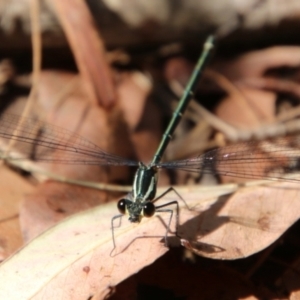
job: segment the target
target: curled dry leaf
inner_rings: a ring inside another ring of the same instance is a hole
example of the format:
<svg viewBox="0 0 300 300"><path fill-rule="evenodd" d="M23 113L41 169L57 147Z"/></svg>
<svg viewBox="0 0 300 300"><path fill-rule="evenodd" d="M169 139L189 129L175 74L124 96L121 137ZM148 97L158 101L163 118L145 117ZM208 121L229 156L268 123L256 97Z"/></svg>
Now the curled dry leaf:
<svg viewBox="0 0 300 300"><path fill-rule="evenodd" d="M133 150L129 141L126 126L123 121L122 112L116 107L108 111L96 106L88 104L85 100L86 96L82 87L82 82L79 77L71 74L59 72L44 72L41 77L41 83L39 92L40 100L34 113L41 118L41 123L33 117L32 122L24 122L28 125L22 132L34 142L42 136L41 132L49 130L48 138L52 137L58 144L65 143L67 139L71 140L72 132L79 132L83 139L86 139L108 151L126 157L132 157ZM35 198L27 196L23 202L19 213L19 204L16 210L20 217L17 224L19 229L19 220L26 242L43 231L55 222L66 216L61 213L55 213L56 204L52 205L52 212L46 202L36 201L44 196L54 195L58 198L65 189L60 189L49 184L40 186L35 194ZM100 182L124 182L128 177L130 170L126 168L101 168L97 166L92 167L87 165L77 166L70 164L55 164L52 159L65 160L57 151L50 150L46 151L53 158L45 163L39 161L31 162L22 159L13 161L21 167L27 165L27 170L35 173L35 166L41 167L69 178L95 181ZM22 158L32 158L32 144L18 142L12 147L11 152L23 153ZM84 197L77 202L84 209L107 200L106 194L102 191L102 197L98 197L92 204ZM10 129L5 132L12 134L18 123L11 120ZM7 138L1 140L1 149L5 148L9 142ZM71 200L65 198L64 205L76 202L73 194ZM72 191L78 197L79 189L73 186ZM50 124L45 125L42 120L46 120ZM79 211L78 207L73 207L73 211ZM85 195L91 201L88 191ZM7 250L2 256L7 257ZM43 177L48 176L44 170ZM120 142L123 147L118 147ZM17 107L11 107L12 111ZM5 131L3 123L1 127ZM69 128L69 132L63 128ZM66 132L67 136L61 133ZM8 253L13 252L9 249Z"/></svg>
<svg viewBox="0 0 300 300"><path fill-rule="evenodd" d="M137 226L124 221L121 228L115 231L117 247L111 256L112 247L111 228L110 230L111 218L116 212L115 202L80 213L66 220L42 234L1 265L0 274L0 298L17 299L86 299L97 292L109 293L109 287L114 286L143 267L151 263L159 256L166 252L167 248L155 238L145 238L135 239L146 235L153 235L153 233L164 231L164 227L157 217L150 222L146 221Z"/></svg>
<svg viewBox="0 0 300 300"><path fill-rule="evenodd" d="M38 237L1 265L0 270L0 298L17 299L80 299L87 298L96 293L107 294L110 288L144 267L150 264L167 251L161 239L166 231L166 225L169 219L169 214L160 213L158 217L143 219L140 224L132 224L123 218L121 226L115 223L115 235L117 247L112 253L111 219L116 213L115 203L111 203L79 213L65 220ZM293 183L266 183L265 186L250 185L232 195L237 188L237 185L226 185L219 187L204 188L192 187L178 188L177 190L188 203L190 210L181 202L180 224L178 233L193 252L210 258L233 259L244 257L261 250L277 239L300 215L299 191ZM173 200L175 196L168 194L161 202ZM170 236L167 240L171 246L174 237ZM174 232L174 217L170 230Z"/></svg>
<svg viewBox="0 0 300 300"><path fill-rule="evenodd" d="M253 186L245 187L232 195L229 193L221 195L216 198L216 191L209 191L213 196L206 198L208 194L202 195L206 200L199 201L200 191L187 194L189 198L188 203L192 210L182 210L180 217L182 222L179 230L179 234L182 238L182 244L195 253L203 256L218 259L234 259L246 257L260 251L268 246L281 236L291 225L299 219L300 209L300 201L299 203L300 192L296 183L287 182L273 183L267 182L262 186Z"/></svg>
<svg viewBox="0 0 300 300"><path fill-rule="evenodd" d="M231 60L218 61L214 68L219 72L209 72L209 76L227 93L227 96L217 108L216 113L220 118L240 129L254 130L256 136L261 138L270 134L264 127L267 123L276 125L278 106L278 95L286 94L291 96L299 97L299 89L298 80L295 75L282 75L281 71L290 68L290 74L295 74L295 68L298 68L300 64L299 47L271 47L266 49L257 51L252 51ZM279 127L276 134L281 134ZM243 137L242 132L239 138Z"/></svg>
<svg viewBox="0 0 300 300"><path fill-rule="evenodd" d="M79 70L83 80L88 97L91 100L96 101L103 107L111 107L115 105L115 97L113 84L111 76L111 72L105 57L105 48L103 40L101 38L99 30L97 31L92 15L85 2L74 0L72 1L48 1L49 4L53 6L57 16L63 28L73 52Z"/></svg>
<svg viewBox="0 0 300 300"><path fill-rule="evenodd" d="M248 52L230 61L226 61L220 62L220 61L216 64L216 68L229 79L240 82L247 81L249 79L263 77L267 71L277 68L285 67L289 67L294 68L299 67L300 61L299 46L286 46L282 47L276 46L260 50Z"/></svg>

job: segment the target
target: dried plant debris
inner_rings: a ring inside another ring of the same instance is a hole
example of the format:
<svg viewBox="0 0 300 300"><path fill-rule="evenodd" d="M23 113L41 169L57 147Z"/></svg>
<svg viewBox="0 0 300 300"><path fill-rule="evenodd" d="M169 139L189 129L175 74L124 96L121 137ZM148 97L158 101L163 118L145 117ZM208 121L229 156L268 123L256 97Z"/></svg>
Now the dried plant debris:
<svg viewBox="0 0 300 300"><path fill-rule="evenodd" d="M148 2L134 1L127 5L117 1L89 2L93 10L81 1L57 1L36 2L10 1L0 4L1 28L10 39L1 43L0 84L0 149L3 163L0 170L0 299L7 299L155 299L293 299L299 297L299 217L300 213L299 190L299 107L300 93L299 85L300 49L291 36L299 22L296 17L299 6L297 1L286 1L284 6L268 2L220 3L190 1L177 5L161 1ZM146 164L151 161L173 112L193 70L195 59L207 28L213 28L221 43L205 72L192 101L182 118L161 162L156 165L160 179L157 195L161 195L171 186L175 189L154 203L169 210L156 213L153 218L142 218L140 224L131 223L126 216L112 220L118 213L117 202L132 186L135 171L141 161ZM33 40L40 37L45 49L51 45L51 52L41 52L41 48L33 47L34 73L30 73L31 53L24 51L31 35L15 40L11 37L18 32L34 33ZM30 16L39 9L42 35L32 29L37 19ZM261 29L262 24L276 25L276 35ZM22 116L28 99L34 98L34 105ZM294 21L293 26L287 24L284 29L278 24L282 20ZM45 64L42 69L36 67L42 53ZM50 39L46 33L57 33L57 39ZM287 31L286 42L283 46L282 33ZM164 205L178 201L179 213L176 204L170 207ZM245 28L258 30L243 34Z"/></svg>

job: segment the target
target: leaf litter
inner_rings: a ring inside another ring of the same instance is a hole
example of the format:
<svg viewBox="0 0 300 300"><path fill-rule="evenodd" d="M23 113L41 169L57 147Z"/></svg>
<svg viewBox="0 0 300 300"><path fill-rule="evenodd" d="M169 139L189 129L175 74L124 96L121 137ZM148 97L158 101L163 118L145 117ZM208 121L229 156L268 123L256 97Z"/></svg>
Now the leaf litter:
<svg viewBox="0 0 300 300"><path fill-rule="evenodd" d="M116 213L116 207L114 202L84 211L67 219L43 233L22 249L2 264L0 273L1 285L0 296L5 295L11 299L33 299L64 298L81 299L95 293L108 291L108 286L113 286L155 261L169 249L164 246L163 236L166 230L165 224L168 220L168 215L143 220L140 225L132 224L124 217L120 228L116 228L115 234L117 247L112 253L112 241L110 224L111 218ZM298 218L300 206L297 210L297 200L299 193L296 188L289 189L284 189L279 184L279 190L274 183L275 187L260 187L255 189L247 187L231 196L237 187L233 185L226 185L218 191L215 187L204 189L200 198L201 189L186 191L186 187L177 189L183 197L189 197L190 210L186 209L185 205L181 204L180 224L178 232L181 237L192 242L192 251L203 256L219 259L234 259L245 257L263 249L275 240ZM282 197L288 197L289 201L285 201L285 207L282 206ZM233 220L237 214L241 220ZM292 186L285 183L287 188ZM174 232L174 223L171 230ZM249 226L247 219L251 221ZM101 276L99 281L99 269Z"/></svg>
<svg viewBox="0 0 300 300"><path fill-rule="evenodd" d="M24 248L2 265L9 276L2 282L17 282L26 289L28 270L35 267L32 281L37 283L37 287L28 286L28 292L37 297L74 298L77 294L88 297L90 293L99 292L100 283L104 295L108 290L108 286L116 284L158 258L168 250L162 244L154 242L152 238L140 238L147 234L159 233L159 241L163 237L165 230L162 222L157 218L145 220L138 226L131 225L123 217L122 227L116 230L117 243L120 254L109 257L111 243L110 219L117 212L114 203L107 205L107 216L100 208L94 208L64 221L35 239ZM223 259L235 259L248 256L266 247L273 242L290 226L294 223L299 214L297 202L298 190L292 183L267 183L262 187L247 186L236 192L236 186L224 191L225 187L221 187L223 194L216 196L220 191L213 187L209 193L195 187L178 188L182 197L187 201L192 210L187 210L181 202L181 208L179 233L182 237L182 241L187 241L186 246L195 253L212 258ZM222 109L222 119L233 121L239 128L236 136L248 139L249 135L244 128L252 128L266 122L271 122L276 107L274 93L278 92L270 80L254 81L251 77L247 84L263 86L272 91L260 91L238 86L247 99L261 98L255 102L251 101L237 110L235 95L228 93L231 107L227 112ZM59 219L64 218L62 210L73 212L67 207L61 208L60 204L51 201L49 207L49 198L41 201L41 207L50 213L49 223L43 224L37 232L31 233L23 227L29 240ZM152 144L154 135L158 141L160 136L145 132L144 139L137 136L135 145L137 154L139 147L149 148L148 144ZM263 110L266 115L257 117L261 112L254 109L246 125L242 123L247 119L241 113L258 105L266 98L270 99ZM61 106L62 110L75 112L78 108L81 116L85 110L80 100ZM247 62L240 60L236 66L232 61L226 69L233 73L237 70L246 70ZM273 66L274 59L270 62L262 59L266 64L262 72L255 73L253 77L264 76L265 70ZM23 208L30 208L32 200L29 195L23 204ZM69 119L65 119L63 127L73 128L69 123ZM139 108L135 120L140 119L141 107L135 107ZM235 78L225 73L233 83L237 84ZM66 173L74 175L76 170L71 169ZM288 86L276 85L280 87L286 92ZM51 216L51 210L57 212L58 216ZM247 79L248 74L237 77ZM43 193L39 192L40 199L44 198ZM269 136L266 131L261 136ZM15 280L16 272L21 272ZM99 284L99 274L103 277ZM47 264L42 268L41 261ZM63 188L62 193L69 194ZM81 209L75 206L74 211ZM274 67L282 65L282 61ZM89 226L89 218L93 219ZM22 275L26 274L26 282ZM86 169L87 174L93 173ZM59 168L63 173L65 168ZM292 92L297 95L295 88ZM106 210L105 204L101 209ZM151 155L151 151L144 156ZM292 56L287 55L285 60ZM54 187L49 184L50 190ZM232 111L240 113L231 114ZM276 55L276 60L281 56ZM85 172L79 172L82 176ZM144 149L139 156L143 155ZM28 223L32 227L33 223Z"/></svg>

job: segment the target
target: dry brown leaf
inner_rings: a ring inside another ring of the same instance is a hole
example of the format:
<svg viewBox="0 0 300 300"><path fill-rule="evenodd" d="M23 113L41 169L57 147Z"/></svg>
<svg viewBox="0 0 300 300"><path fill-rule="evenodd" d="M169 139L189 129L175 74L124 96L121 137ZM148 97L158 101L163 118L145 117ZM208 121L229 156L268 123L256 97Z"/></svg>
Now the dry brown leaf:
<svg viewBox="0 0 300 300"><path fill-rule="evenodd" d="M167 81L177 80L182 86L186 85L190 77L193 70L193 67L191 63L185 59L180 57L176 58L170 58L166 63L164 67L164 75Z"/></svg>
<svg viewBox="0 0 300 300"><path fill-rule="evenodd" d="M75 0L70 1L52 1L48 3L54 6L58 18L66 34L68 40L73 51L79 71L80 71L89 100L98 102L101 106L106 108L111 107L115 104L115 97L111 73L105 55L105 47L99 32L94 24L92 15L85 2Z"/></svg>
<svg viewBox="0 0 300 300"><path fill-rule="evenodd" d="M146 103L152 87L150 80L143 74L139 72L125 72L118 74L117 95L121 108L124 113L124 117L128 126L131 131L135 130L142 118L145 110Z"/></svg>
<svg viewBox="0 0 300 300"><path fill-rule="evenodd" d="M299 191L296 183L267 183L263 186L251 186L242 189L232 195L225 195L215 198L217 191L209 191L212 196L204 200L199 200L200 191L187 194L189 206L193 208L193 211L182 210L180 215L181 223L179 234L182 238L184 243L189 249L202 256L218 259L232 259L243 258L262 250L278 239L292 224L298 220L300 212ZM209 196L206 192L205 197Z"/></svg>
<svg viewBox="0 0 300 300"><path fill-rule="evenodd" d="M215 111L216 115L223 120L239 129L253 129L258 128L263 124L269 123L274 120L276 107L275 108L276 100L276 95L273 93L247 87L239 87L239 92L242 94L232 94L225 98L217 107Z"/></svg>
<svg viewBox="0 0 300 300"><path fill-rule="evenodd" d="M165 230L158 218L153 218L150 223L146 221L136 226L124 221L121 228L116 231L117 248L111 257L112 243L110 221L115 211L115 202L80 213L66 220L42 234L0 266L0 298L19 299L86 299L97 292L109 293L109 287L113 286L152 262L159 256L166 252L167 248L156 238L138 238Z"/></svg>
<svg viewBox="0 0 300 300"><path fill-rule="evenodd" d="M42 299L64 298L81 299L97 293L105 294L110 286L114 286L126 278L154 261L168 250L161 241L166 229L164 223L168 223L169 215L161 213L156 217L145 219L139 224L131 224L123 218L121 227L115 229L115 235L117 246L111 257L112 243L110 223L112 218L116 213L115 203L110 203L78 214L65 220L36 238L20 251L0 266L0 299L5 295L10 299ZM194 252L210 258L227 259L233 259L245 257L263 249L278 238L299 216L300 209L298 200L299 192L292 183L269 183L270 186L250 186L241 190L230 196L237 186L232 185L202 189L195 187L176 189L187 201L191 210L184 209L184 204L180 203L181 208L179 234L184 239L188 240ZM159 203L175 198L170 194ZM170 230L174 231L174 221ZM169 244L174 238L169 237Z"/></svg>
<svg viewBox="0 0 300 300"><path fill-rule="evenodd" d="M34 115L45 122L70 131L80 135L85 139L90 141L98 146L102 149L114 154L129 158L134 157L132 146L129 140L129 134L124 119L122 111L116 105L109 111L95 105L90 105L86 99L86 94L82 86L82 82L79 77L69 73L48 71L42 74L38 92L39 96L39 101L35 108ZM84 180L99 181L106 182L108 175L110 182L126 182L128 175L128 169L124 168L115 168L105 169L95 168L91 171L90 167L84 166L80 167L72 165L56 164L55 165L50 163L43 164L43 167L67 176ZM9 113L15 113L15 106L8 109ZM16 112L20 114L20 109Z"/></svg>
<svg viewBox="0 0 300 300"><path fill-rule="evenodd" d="M121 108L124 114L125 119L130 131L131 138L138 160L146 162L151 160L154 153L160 141L161 135L161 124L162 114L159 108L149 97L151 86L149 79L144 75L135 71L134 73L122 73L119 77L119 83L117 93Z"/></svg>
<svg viewBox="0 0 300 300"><path fill-rule="evenodd" d="M25 241L29 241L46 230L47 229L68 216L109 201L107 192L74 185L66 184L52 181L48 181L38 186L34 193L26 196L21 203L20 216L20 223Z"/></svg>
<svg viewBox="0 0 300 300"><path fill-rule="evenodd" d="M217 68L223 72L229 78L235 81L243 81L248 78L259 77L263 77L266 72L271 69L279 68L283 67L288 67L292 68L299 67L300 61L299 46L276 46L256 51L251 51L238 57L233 61L218 64Z"/></svg>
<svg viewBox="0 0 300 300"><path fill-rule="evenodd" d="M20 202L24 194L26 194L33 191L33 187L26 181L3 165L0 168L0 188L1 192L0 203L0 259L1 261L9 255L18 249L23 243L19 222L19 210Z"/></svg>
<svg viewBox="0 0 300 300"><path fill-rule="evenodd" d="M277 98L279 92L297 96L299 95L299 85L291 79L289 80L278 71L276 75L276 69L285 68L297 68L300 64L299 47L272 47L261 50L249 52L229 61L218 61L215 65L215 69L219 71L222 75L215 73L210 74L228 95L220 105L216 108L216 114L227 122L236 126L241 129L253 129L273 122L277 119L275 115L277 107L275 106Z"/></svg>
<svg viewBox="0 0 300 300"><path fill-rule="evenodd" d="M60 129L68 128L71 134L76 131L85 139L90 141L111 153L126 157L131 157L133 152L128 136L128 132L123 120L122 113L116 106L109 112L97 106L89 105L85 100L85 95L81 87L81 82L78 77L70 74L55 72L44 72L42 78L40 88L40 103L46 112L41 113L42 109L34 112L43 116L46 123L53 124L59 128L52 129L57 133L56 140L59 144L63 135L59 135ZM22 204L22 208L20 214L20 221L25 240L29 240L59 220L66 216L66 214L61 213L70 203L70 197L58 197L65 194L68 188L72 189L73 194L77 191L76 196L73 195L71 200L74 206L74 199L79 197L80 188L72 186L67 187L57 188L57 184L52 183L40 186L34 196L26 197ZM99 182L126 182L131 170L125 167L112 168L108 167L101 168L98 166L63 164L55 164L51 162L46 163L37 162L46 169L69 178L94 181ZM72 209L67 209L67 215L95 205L107 201L108 199L106 192L98 192L97 199L91 201L90 191L87 191L84 195ZM47 197L55 197L64 203L63 208L56 202L49 205ZM23 144L15 145L18 150L23 149ZM52 157L61 158L58 153L52 153ZM65 83L70 89L62 90ZM35 128L36 133L42 128ZM58 212L55 213L55 208Z"/></svg>

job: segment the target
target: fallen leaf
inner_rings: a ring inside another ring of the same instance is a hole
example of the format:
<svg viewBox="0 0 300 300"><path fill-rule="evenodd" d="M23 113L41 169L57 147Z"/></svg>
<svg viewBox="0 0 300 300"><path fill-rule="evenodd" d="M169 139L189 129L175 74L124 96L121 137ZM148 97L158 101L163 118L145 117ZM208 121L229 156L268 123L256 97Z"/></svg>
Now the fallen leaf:
<svg viewBox="0 0 300 300"><path fill-rule="evenodd" d="M115 213L115 203L110 203L80 213L65 220L47 231L35 239L0 266L0 298L20 299L86 299L97 292L109 293L109 287L116 285L131 274L135 273L146 265L150 264L159 256L168 250L157 238L153 237L153 232L158 233L166 230L158 218L153 218L150 223L146 221L138 225L123 222L122 227L115 232L117 247L112 255L111 218ZM153 238L138 238L148 234Z"/></svg>
<svg viewBox="0 0 300 300"><path fill-rule="evenodd" d="M97 292L102 294L109 293L108 287L114 286L139 270L150 264L167 251L163 239L169 219L169 214L160 213L158 217L144 218L140 224L132 224L123 218L121 226L117 227L118 222L115 222L115 232L116 248L112 253L111 219L116 213L115 203L110 203L80 213L64 220L39 236L1 265L0 270L0 298L19 299L51 299L56 298L79 299L86 298ZM226 185L219 188L214 187L203 189L196 187L177 188L177 192L186 199L190 209L186 209L185 205L180 200L180 223L178 234L184 239L189 240L194 252L210 258L225 259L234 259L245 257L263 249L278 238L298 217L300 211L298 198L299 192L292 183L268 183L264 186L256 187L254 183L230 196L237 189L237 185ZM166 203L175 197L169 193L159 204ZM170 231L174 232L174 217ZM169 236L168 240L171 245L173 238ZM159 188L158 194L164 190Z"/></svg>
<svg viewBox="0 0 300 300"><path fill-rule="evenodd" d="M115 97L114 88L111 76L111 71L105 56L105 49L104 42L101 38L100 33L97 29L92 17L91 12L88 8L86 3L77 0L75 1L47 1L53 7L66 35L73 52L86 92L90 101L95 101L103 107L113 107L115 104Z"/></svg>
<svg viewBox="0 0 300 300"><path fill-rule="evenodd" d="M191 210L182 209L180 216L182 226L179 227L179 234L182 238L182 242L189 249L199 255L216 259L234 259L246 257L264 249L279 238L283 233L299 219L300 209L300 201L299 203L300 192L296 183L287 182L273 183L267 182L262 186L250 186L240 189L232 195L231 193L220 195L216 198L218 191L217 187L215 191L205 192L205 199L200 200L199 197L200 192L193 191L188 193L188 195L183 194Z"/></svg>
<svg viewBox="0 0 300 300"><path fill-rule="evenodd" d="M0 259L1 261L19 248L23 244L23 240L20 228L19 219L19 208L21 200L25 194L33 191L34 187L25 180L6 167L3 164L0 168L0 188L1 192L0 203Z"/></svg>
<svg viewBox="0 0 300 300"><path fill-rule="evenodd" d="M52 181L47 181L47 182L40 184L32 194L24 196L20 206L20 217L19 219L24 239L27 242L43 232L47 229L68 216L81 211L94 207L103 203L108 202L108 192L104 191L73 185Z"/></svg>

